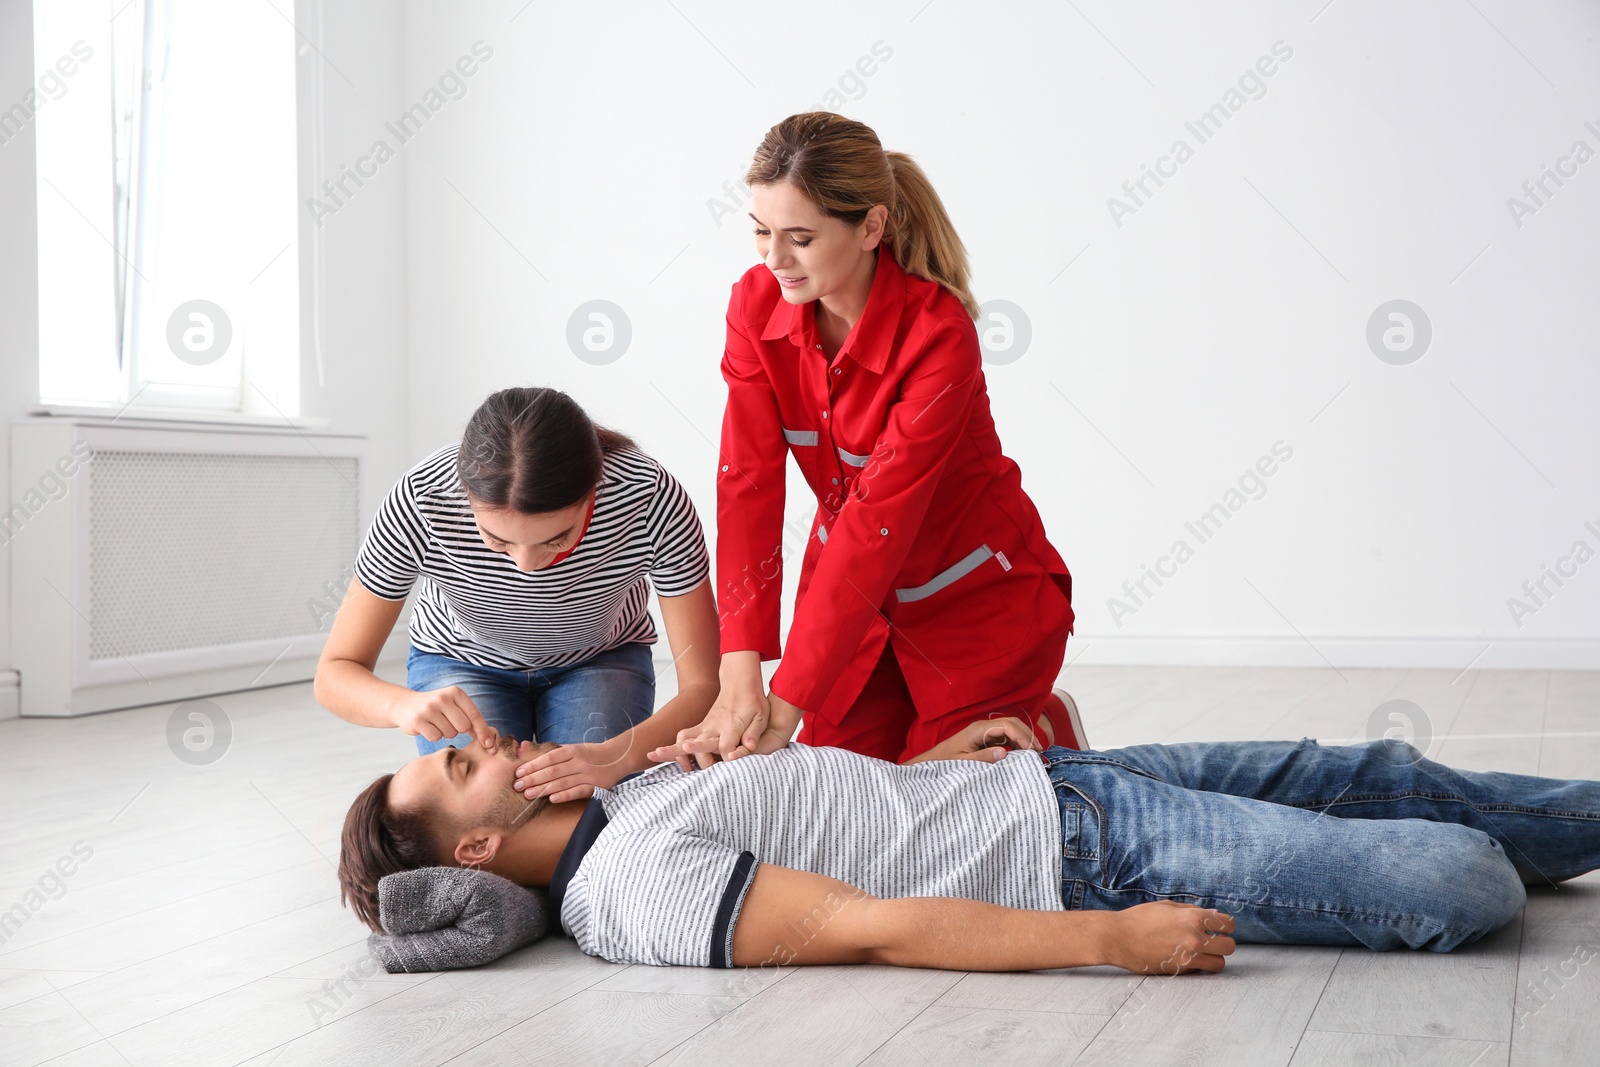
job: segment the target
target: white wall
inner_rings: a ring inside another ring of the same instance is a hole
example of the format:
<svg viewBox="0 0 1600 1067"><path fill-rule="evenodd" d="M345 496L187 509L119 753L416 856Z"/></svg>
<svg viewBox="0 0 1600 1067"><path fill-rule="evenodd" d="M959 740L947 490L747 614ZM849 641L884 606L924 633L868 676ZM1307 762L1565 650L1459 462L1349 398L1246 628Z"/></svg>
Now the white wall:
<svg viewBox="0 0 1600 1067"><path fill-rule="evenodd" d="M320 319L309 299L304 304L306 335L302 356L303 412L329 419L329 430L368 435L369 485L377 487L366 507L374 510L381 494L411 463L407 416L409 382L406 373L406 173L397 162L382 168L329 215L302 206L302 269L310 279L317 241L322 244ZM313 6L301 4L301 30L314 41L320 56L302 54L303 62L319 69L322 84L320 158L306 139L317 135L314 98L302 97L303 170L313 189L364 154L388 118L399 111L404 93L404 18L399 0L323 0L319 35Z"/></svg>
<svg viewBox="0 0 1600 1067"><path fill-rule="evenodd" d="M710 525L722 387L717 371L728 287L756 257L741 207L719 227L708 209L774 121L810 107L880 40L893 50L854 98L836 106L923 163L972 252L978 300L1011 300L1031 322L1032 344L1016 359L986 368L996 421L1074 577L1079 626L1067 656L1093 661L1466 666L1600 666L1600 561L1590 561L1536 605L1521 589L1580 541L1600 552L1600 432L1591 411L1600 388L1595 348L1600 159L1586 163L1518 226L1506 202L1580 140L1600 152L1600 10L1575 0L1527 9L1509 3L1164 5L1160 10L1107 4L904 3L815 3L805 11L729 3L532 5L408 3L404 89L409 101L480 38L495 54L406 149L411 449L416 455L454 435L481 396L508 383L547 383L570 390L599 418L636 435L688 485ZM580 362L564 343L568 315L594 297L617 302L633 322L632 347L606 367ZM1435 334L1427 353L1408 366L1380 362L1364 338L1369 315L1396 297L1421 305ZM1294 452L1205 544L1185 529L1280 440ZM1186 128L1278 42L1292 53L1204 144ZM1137 205L1121 189L1181 138L1194 154ZM1134 600L1121 590L1184 538L1194 553L1165 584ZM1513 621L1511 596L1537 610ZM1114 220L1111 196L1137 209Z"/></svg>
<svg viewBox="0 0 1600 1067"><path fill-rule="evenodd" d="M1076 579L1079 626L1068 656L1090 661L1600 666L1600 561L1533 601L1521 589L1581 540L1600 551L1600 434L1587 410L1600 382L1593 351L1600 161L1587 162L1519 226L1506 202L1580 140L1600 151L1600 77L1592 53L1599 17L1589 5L1425 4L1398 10L1350 1L1139 13L1110 3L1008 5L822 3L804 17L737 4L431 4L368 0L326 6L316 40L323 64L322 170L334 174L386 139L398 152L315 232L325 243L320 357L307 350L305 412L371 437L374 484L385 485L425 451L452 437L483 394L511 383L550 383L573 391L598 418L634 434L691 488L710 530L722 388L717 372L728 287L755 257L739 201L726 193L769 124L820 103L865 121L928 168L972 253L978 298L1019 304L1033 335L1021 357L986 368L1000 430ZM35 389L31 144L20 138L0 149L0 418L20 416ZM1368 315L1394 297L1421 304L1435 328L1431 349L1407 367L1379 362L1363 339ZM567 320L579 303L600 297L626 309L634 340L617 363L588 365L566 347ZM1295 454L1205 545L1184 528L1281 439ZM1294 52L1207 144L1185 129L1280 39ZM387 127L480 39L494 52L403 146ZM15 101L29 83L28 0L0 0L0 101ZM1182 136L1195 155L1118 226L1106 204ZM1183 537L1196 554L1140 604L1120 591ZM878 42L893 52L839 104L823 97ZM1535 610L1516 625L1506 602L1515 595ZM1110 597L1136 610L1114 619ZM10 655L0 616L0 667Z"/></svg>
<svg viewBox="0 0 1600 1067"><path fill-rule="evenodd" d="M309 269L313 236L325 243L320 356L307 343L302 371L304 415L329 419L331 430L369 436L370 484L386 487L412 462L407 430L405 171L391 166L318 229L308 224L303 233L304 267ZM364 150L385 119L399 110L403 96L404 17L398 0L343 0L326 4L319 31L313 7L304 3L299 18L309 43L302 51L303 68L321 63L325 88L320 132L323 159L337 165ZM37 398L38 362L34 155L31 125L0 150L0 427L24 415ZM0 108L16 102L32 82L31 0L0 0ZM0 715L7 709L6 671L12 662L8 612L0 609ZM0 430L0 485L9 478L9 429ZM0 606L8 600L9 566L0 566ZM307 123L306 162L317 131ZM5 484L6 507L21 492ZM301 109L309 116L315 104L306 96Z"/></svg>
<svg viewBox="0 0 1600 1067"><path fill-rule="evenodd" d="M34 127L31 122L0 147L0 245L0 426L22 415L37 396L38 371L37 252ZM0 109L10 110L33 85L32 4L21 0L0 0ZM8 605L10 593L9 553L0 553L0 719L17 713L16 677L10 673L11 640ZM13 497L10 484L10 436L8 428L0 433L0 486L5 486L4 508L9 508Z"/></svg>

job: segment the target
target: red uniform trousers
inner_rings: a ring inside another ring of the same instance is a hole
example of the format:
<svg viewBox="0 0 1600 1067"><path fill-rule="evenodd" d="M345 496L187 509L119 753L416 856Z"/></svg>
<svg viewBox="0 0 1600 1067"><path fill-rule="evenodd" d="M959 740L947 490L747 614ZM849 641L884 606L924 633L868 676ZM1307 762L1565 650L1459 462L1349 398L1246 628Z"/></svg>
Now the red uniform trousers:
<svg viewBox="0 0 1600 1067"><path fill-rule="evenodd" d="M836 726L813 714L804 715L796 740L809 745L843 747L859 753L899 763L921 754L974 722L986 718L1017 717L1030 724L1041 746L1048 742L1038 722L1052 686L1047 684L1037 694L1013 695L960 708L934 719L919 719L891 645L886 642L881 656L858 697ZM1050 678L1058 675L1065 651L1064 643Z"/></svg>

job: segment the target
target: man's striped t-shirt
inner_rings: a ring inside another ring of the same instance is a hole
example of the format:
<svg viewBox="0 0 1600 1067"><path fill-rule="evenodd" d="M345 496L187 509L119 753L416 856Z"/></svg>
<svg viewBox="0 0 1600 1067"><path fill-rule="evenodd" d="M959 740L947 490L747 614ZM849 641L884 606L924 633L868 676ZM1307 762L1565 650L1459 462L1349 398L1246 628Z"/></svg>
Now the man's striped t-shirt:
<svg viewBox="0 0 1600 1067"><path fill-rule="evenodd" d="M841 749L793 743L770 755L745 757L687 773L669 762L595 792L556 868L550 889L551 905L583 951L613 961L661 965L732 966L732 938L741 907L761 862L826 875L880 898L958 897L1029 910L1063 911L1060 809L1039 753L1015 750L998 762L940 760L900 765Z"/></svg>
<svg viewBox="0 0 1600 1067"><path fill-rule="evenodd" d="M358 553L354 571L364 587L382 599L401 600L418 584L409 636L414 648L484 666L518 671L569 665L630 642L653 643L657 635L647 607L651 583L660 596L686 595L707 579L710 565L702 528L692 501L678 481L651 457L635 449L620 449L606 455L589 526L566 559L542 570L521 572L508 555L489 549L482 540L456 469L457 444L433 453L402 477L383 501Z"/></svg>

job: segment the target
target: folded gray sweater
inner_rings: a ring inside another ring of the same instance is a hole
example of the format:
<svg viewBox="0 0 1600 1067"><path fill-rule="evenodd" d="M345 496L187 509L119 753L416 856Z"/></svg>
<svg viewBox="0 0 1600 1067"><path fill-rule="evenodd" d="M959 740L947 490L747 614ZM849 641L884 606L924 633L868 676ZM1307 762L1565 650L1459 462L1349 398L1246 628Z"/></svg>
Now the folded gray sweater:
<svg viewBox="0 0 1600 1067"><path fill-rule="evenodd" d="M485 870L449 867L427 867L383 876L378 886L380 922L385 932L368 935L368 946L389 973L431 971L479 966L541 938L548 930L548 901L545 889L525 887Z"/></svg>

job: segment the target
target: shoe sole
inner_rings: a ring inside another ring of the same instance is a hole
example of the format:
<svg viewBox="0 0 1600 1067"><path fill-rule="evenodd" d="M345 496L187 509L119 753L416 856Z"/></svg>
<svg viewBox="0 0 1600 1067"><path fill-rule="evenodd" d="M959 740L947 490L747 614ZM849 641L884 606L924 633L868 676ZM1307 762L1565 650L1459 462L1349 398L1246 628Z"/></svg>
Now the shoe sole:
<svg viewBox="0 0 1600 1067"><path fill-rule="evenodd" d="M1052 693L1060 702L1065 712L1066 723L1057 721L1058 716L1052 715L1051 720L1056 735L1055 742L1058 746L1083 750L1088 750L1088 744L1078 707L1073 697L1065 689L1053 688ZM1064 737L1063 725L1071 737ZM1067 744L1068 740L1076 743Z"/></svg>

